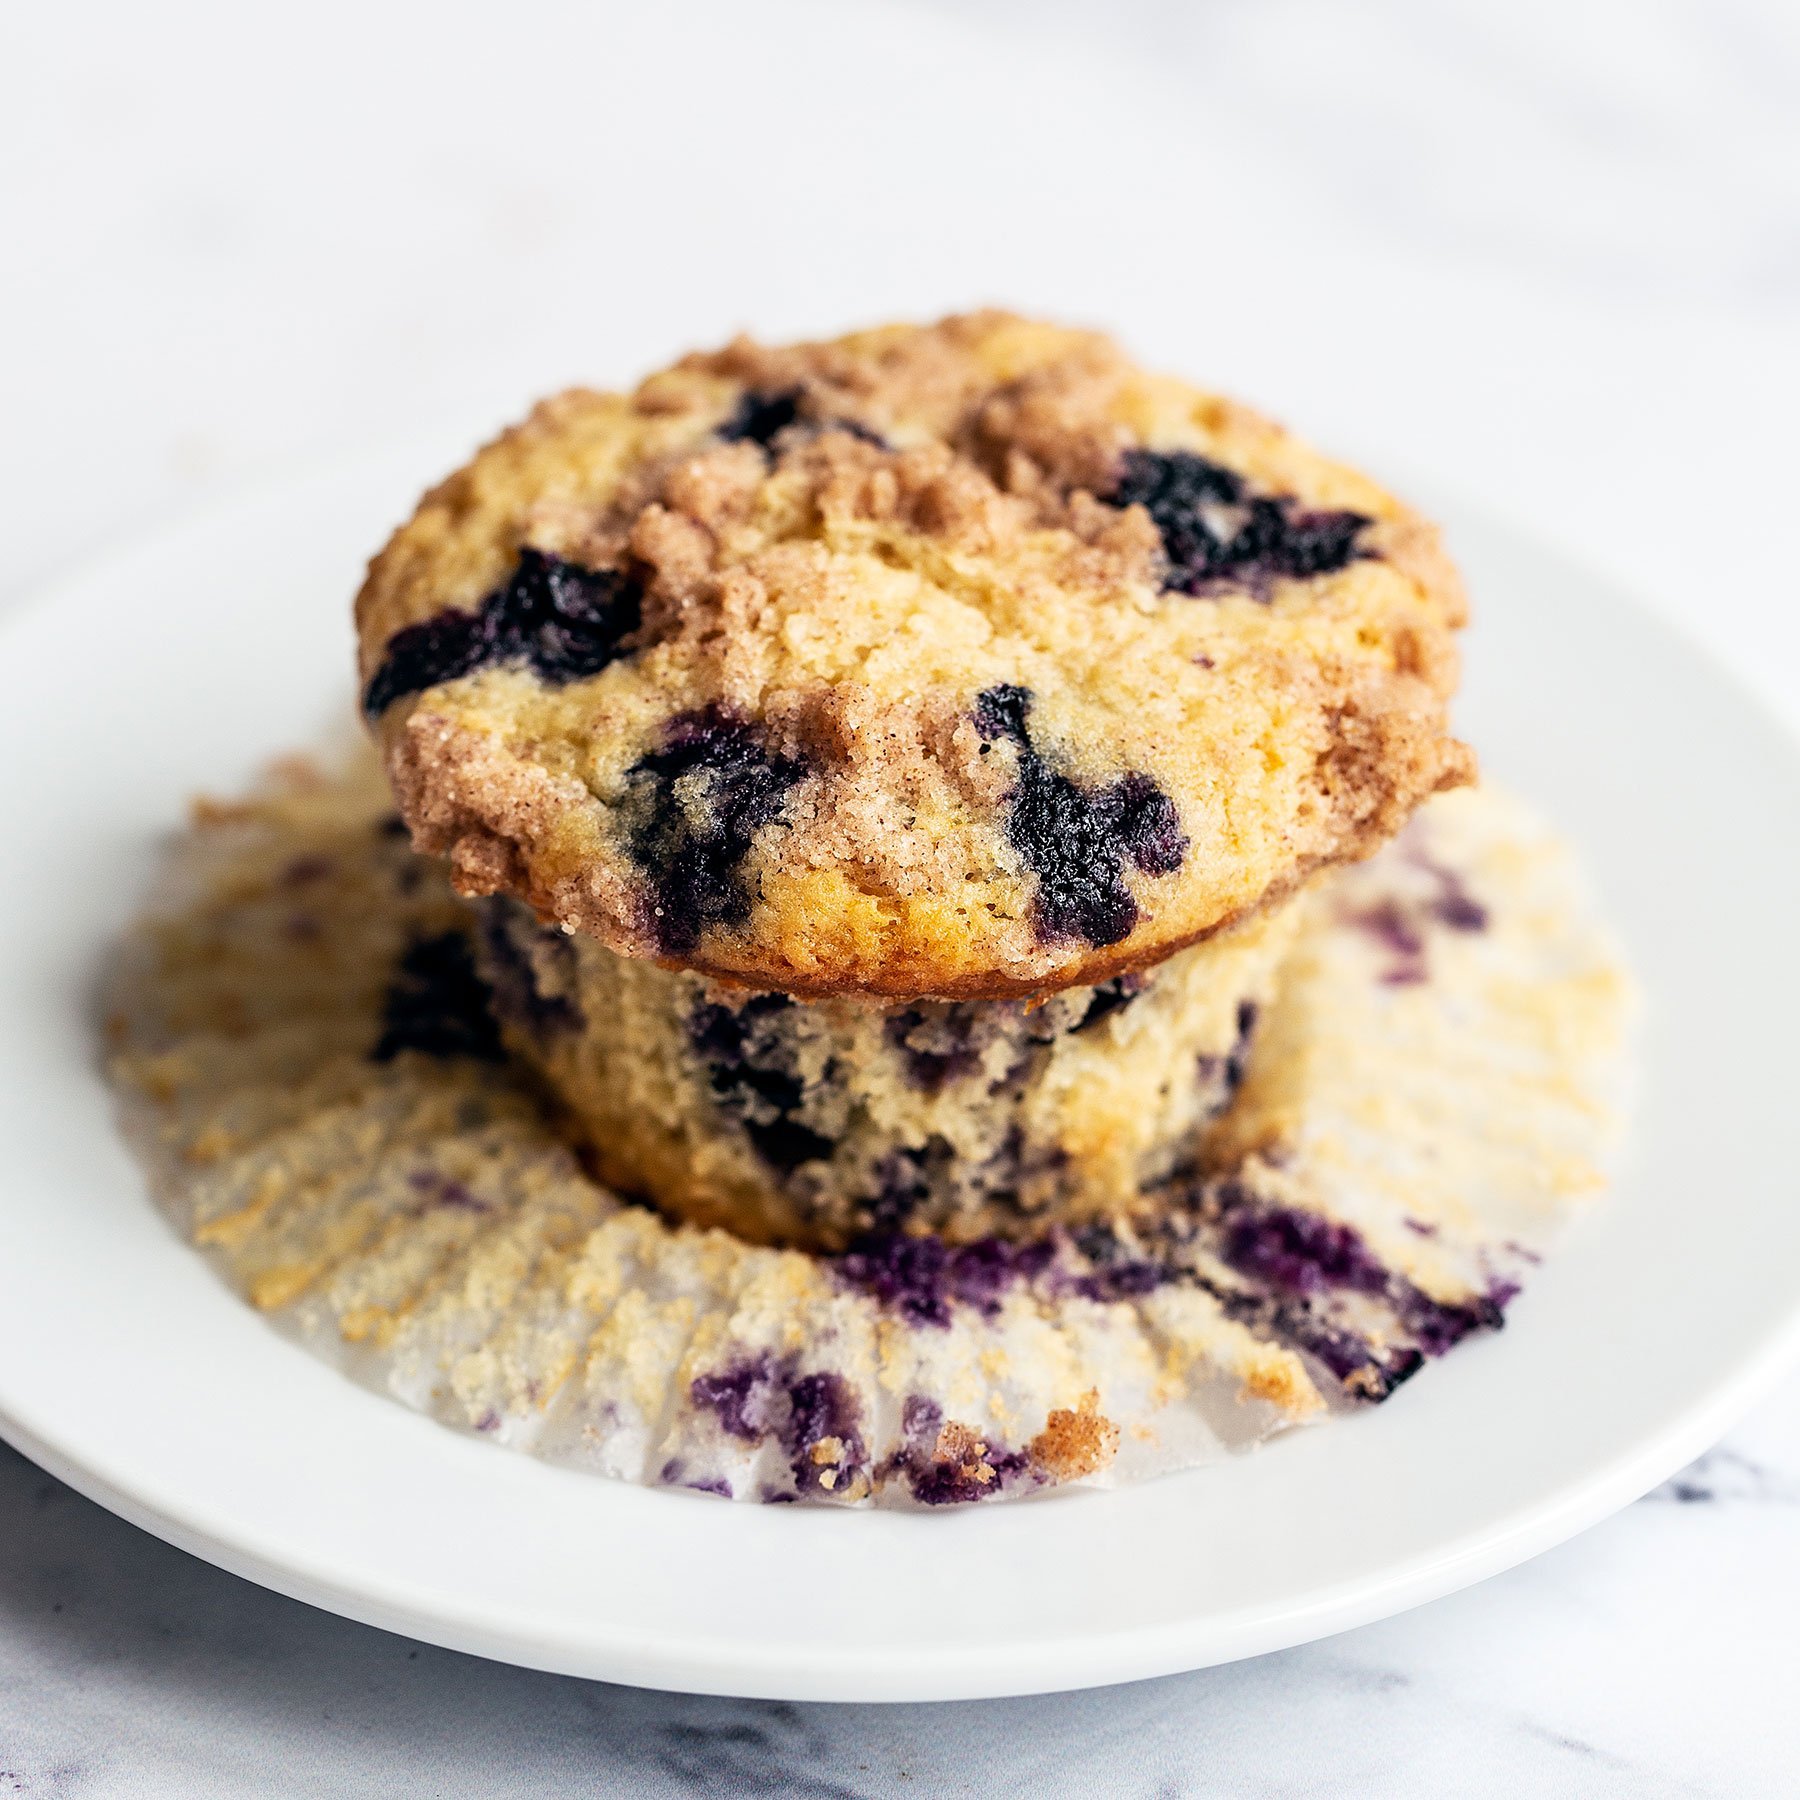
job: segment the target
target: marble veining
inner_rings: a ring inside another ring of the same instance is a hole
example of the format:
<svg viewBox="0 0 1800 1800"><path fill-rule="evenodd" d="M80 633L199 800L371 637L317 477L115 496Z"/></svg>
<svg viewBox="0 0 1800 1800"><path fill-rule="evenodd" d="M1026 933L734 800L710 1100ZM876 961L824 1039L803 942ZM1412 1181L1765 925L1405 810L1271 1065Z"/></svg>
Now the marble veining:
<svg viewBox="0 0 1800 1800"><path fill-rule="evenodd" d="M797 1705L660 1694L543 1675L417 1645L277 1597L158 1542L85 1501L11 1451L0 1450L0 1793L60 1796L319 1794L790 1796L795 1800L885 1800L910 1795L1030 1796L1381 1793L1605 1796L1770 1794L1793 1741L1779 1735L1792 1668L1753 1650L1790 1641L1777 1570L1800 1568L1800 1408L1790 1392L1749 1422L1745 1446L1711 1452L1656 1494L1577 1541L1464 1594L1334 1640L1246 1663L1094 1693L942 1706ZM1674 1686L1705 1695L1707 1730L1672 1729L1666 1697ZM1709 1504L1664 1504L1678 1486L1706 1490ZM1733 1632L1719 1633L1713 1601L1723 1594Z"/></svg>
<svg viewBox="0 0 1800 1800"><path fill-rule="evenodd" d="M1644 1497L1648 1503L1664 1502L1680 1505L1710 1505L1739 1502L1790 1507L1800 1505L1800 1485L1790 1472L1765 1465L1727 1444L1706 1453Z"/></svg>

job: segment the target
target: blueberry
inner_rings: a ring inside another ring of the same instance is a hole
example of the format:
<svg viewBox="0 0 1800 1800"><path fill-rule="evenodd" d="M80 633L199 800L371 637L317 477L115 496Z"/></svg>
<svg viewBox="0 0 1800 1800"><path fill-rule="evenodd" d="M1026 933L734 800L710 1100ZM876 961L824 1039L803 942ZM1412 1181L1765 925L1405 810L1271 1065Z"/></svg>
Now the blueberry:
<svg viewBox="0 0 1800 1800"><path fill-rule="evenodd" d="M987 689L978 698L973 717L988 742L1009 738L1018 746L1017 783L1008 798L1007 834L1038 881L1035 909L1038 935L1048 942L1080 937L1096 947L1119 942L1134 928L1140 913L1123 876L1127 860L1146 874L1167 874L1179 867L1189 845L1171 800L1148 776L1135 772L1105 787L1087 790L1046 764L1032 742L1026 725L1033 699L1028 690L1009 684Z"/></svg>
<svg viewBox="0 0 1800 1800"><path fill-rule="evenodd" d="M957 1004L934 1009L930 1014L913 1007L888 1014L884 1022L884 1036L900 1058L910 1083L925 1093L937 1094L949 1083L973 1073L982 1065L978 1041L984 1034L983 1009Z"/></svg>
<svg viewBox="0 0 1800 1800"><path fill-rule="evenodd" d="M804 765L769 748L759 728L714 705L672 720L661 745L627 770L627 844L632 858L646 874L653 894L649 929L661 950L671 955L692 951L708 926L741 924L751 914L752 896L738 873L757 829L780 816L788 790L804 776Z"/></svg>
<svg viewBox="0 0 1800 1800"><path fill-rule="evenodd" d="M1358 534L1373 521L1353 511L1307 510L1290 497L1249 496L1242 475L1191 452L1135 449L1124 453L1119 479L1108 498L1114 506L1144 505L1158 530L1167 560L1163 588L1198 595L1225 584L1242 585L1260 593L1274 577L1301 579L1336 571L1367 552L1357 547Z"/></svg>
<svg viewBox="0 0 1800 1800"><path fill-rule="evenodd" d="M796 1117L804 1102L804 1086L792 1066L792 1051L776 1021L793 1004L782 994L755 995L737 1008L711 1002L697 1007L688 1019L688 1039L706 1066L712 1093L723 1110L736 1119L761 1157L781 1174L788 1175L805 1162L830 1159L835 1147L832 1140L810 1129Z"/></svg>
<svg viewBox="0 0 1800 1800"><path fill-rule="evenodd" d="M473 612L449 611L396 632L363 695L364 712L373 719L399 699L489 666L523 663L549 685L562 685L600 673L622 654L622 641L641 624L642 590L635 578L619 570L591 570L529 547L522 550L512 575Z"/></svg>
<svg viewBox="0 0 1800 1800"><path fill-rule="evenodd" d="M1154 781L1142 773L1132 773L1095 795L1094 804L1107 836L1121 847L1139 869L1148 874L1170 874L1180 867L1189 845L1172 802Z"/></svg>
<svg viewBox="0 0 1800 1800"><path fill-rule="evenodd" d="M1074 1032L1086 1031L1131 1004L1145 988L1144 978L1134 973L1127 973L1092 988L1090 999L1080 1018L1070 1029Z"/></svg>
<svg viewBox="0 0 1800 1800"><path fill-rule="evenodd" d="M457 931L415 941L402 956L384 998L381 1034L370 1055L375 1062L389 1062L404 1051L417 1051L440 1059L465 1058L496 1063L503 1057L500 1036L489 1006L488 992L476 972L467 940Z"/></svg>
<svg viewBox="0 0 1800 1800"><path fill-rule="evenodd" d="M798 424L808 424L811 430L841 430L879 449L889 449L886 439L871 428L852 419L834 418L823 425L811 424L802 415L803 391L798 388L770 392L746 390L731 415L717 429L717 436L728 442L752 442L772 453L774 441L781 433Z"/></svg>
<svg viewBox="0 0 1800 1800"><path fill-rule="evenodd" d="M777 435L797 422L800 415L801 389L793 388L776 392L744 391L733 412L717 429L717 435L728 442L753 442L768 450Z"/></svg>
<svg viewBox="0 0 1800 1800"><path fill-rule="evenodd" d="M580 1008L566 992L546 992L539 984L533 958L521 937L540 946L557 967L572 978L576 954L573 943L562 931L539 926L524 910L502 899L489 900L481 919L482 942L490 981L492 1005L501 1017L541 1037L580 1028L583 1020Z"/></svg>

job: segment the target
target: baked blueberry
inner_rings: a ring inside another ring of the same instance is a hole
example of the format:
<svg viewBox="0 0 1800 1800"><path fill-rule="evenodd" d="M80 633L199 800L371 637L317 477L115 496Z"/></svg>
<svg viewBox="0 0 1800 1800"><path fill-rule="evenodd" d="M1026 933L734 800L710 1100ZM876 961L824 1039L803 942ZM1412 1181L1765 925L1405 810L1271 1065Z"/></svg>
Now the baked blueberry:
<svg viewBox="0 0 1800 1800"><path fill-rule="evenodd" d="M641 757L626 773L627 844L633 860L649 879L648 928L660 953L677 954L694 949L709 926L743 924L751 914L751 893L739 873L757 830L778 817L788 790L805 774L801 762L771 750L761 730L715 706L673 721L660 748Z"/></svg>
<svg viewBox="0 0 1800 1800"><path fill-rule="evenodd" d="M589 569L528 547L521 551L511 576L472 612L448 611L401 630L386 645L382 660L364 688L363 709L373 719L400 699L493 665L524 664L548 685L561 685L598 674L620 655L622 643L641 623L641 594L634 580L618 569Z"/></svg>
<svg viewBox="0 0 1800 1800"><path fill-rule="evenodd" d="M1304 580L1336 572L1367 551L1359 548L1359 537L1374 521L1362 512L1304 507L1292 497L1251 493L1244 478L1233 470L1192 452L1133 449L1124 454L1120 479L1107 498L1117 507L1143 505L1155 525L1166 557L1162 587L1195 595L1214 591L1223 584L1241 585L1265 599L1274 579Z"/></svg>
<svg viewBox="0 0 1800 1800"><path fill-rule="evenodd" d="M466 936L454 931L415 941L405 950L389 984L383 1005L381 1033L370 1054L373 1060L386 1063L406 1050L444 1059L465 1058L496 1062L503 1056L499 1032L489 1006L488 989L477 974Z"/></svg>
<svg viewBox="0 0 1800 1800"><path fill-rule="evenodd" d="M1375 485L1231 402L1136 367L1106 339L993 312L773 349L741 341L679 362L622 396L576 391L550 400L431 493L373 564L357 606L365 700L402 811L421 849L446 857L463 892L511 892L579 935L745 986L814 998L990 1000L1100 984L1155 962L1298 888L1317 869L1367 856L1433 791L1467 780L1471 759L1446 729L1462 593L1431 527Z"/></svg>
<svg viewBox="0 0 1800 1800"><path fill-rule="evenodd" d="M1171 802L1149 777L1135 772L1096 790L1084 790L1072 779L1048 767L1032 742L1026 725L1033 698L1027 690L1008 683L985 691L978 700L975 718L986 742L1009 737L1017 749L1017 782L1007 799L1007 836L1038 880L1034 903L1039 933L1051 942L1077 937L1096 947L1117 943L1129 933L1140 915L1124 875L1127 861L1148 874L1169 874L1179 868L1188 845Z"/></svg>

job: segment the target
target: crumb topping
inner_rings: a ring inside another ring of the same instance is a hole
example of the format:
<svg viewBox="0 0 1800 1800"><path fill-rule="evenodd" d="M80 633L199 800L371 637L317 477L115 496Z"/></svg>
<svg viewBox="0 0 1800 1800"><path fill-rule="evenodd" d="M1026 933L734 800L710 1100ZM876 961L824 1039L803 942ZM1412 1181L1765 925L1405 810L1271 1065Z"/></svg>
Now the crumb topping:
<svg viewBox="0 0 1800 1800"><path fill-rule="evenodd" d="M1098 981L1151 963L1292 889L1315 868L1368 854L1431 792L1468 779L1471 759L1445 728L1462 592L1431 528L1388 494L1235 404L1139 369L1101 336L986 312L781 348L741 340L652 376L628 396L575 391L551 399L428 496L373 564L357 606L365 700L406 819L421 849L447 856L467 892L515 891L548 917L624 951L795 993L999 995ZM730 875L671 885L667 857L645 857L641 774L693 717L729 718L757 736L765 765L795 773L733 827L690 781L685 824L656 834L729 849ZM1160 849L1115 857L1099 904L1067 905L1019 822L1069 794L1141 796ZM984 695L1031 694L1031 737L1002 746L982 724Z"/></svg>

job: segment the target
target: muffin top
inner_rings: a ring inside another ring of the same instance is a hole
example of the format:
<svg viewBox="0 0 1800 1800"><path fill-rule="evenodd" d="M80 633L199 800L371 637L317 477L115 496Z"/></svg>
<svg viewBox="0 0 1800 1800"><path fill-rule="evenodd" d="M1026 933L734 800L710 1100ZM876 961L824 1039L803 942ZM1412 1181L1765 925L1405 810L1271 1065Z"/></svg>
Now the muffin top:
<svg viewBox="0 0 1800 1800"><path fill-rule="evenodd" d="M1097 335L988 312L777 349L742 340L649 377L629 396L575 390L548 400L431 493L375 560L357 602L363 704L418 848L446 856L464 893L507 892L620 952L796 995L994 997L1097 982L1156 961L1391 836L1425 794L1469 778L1470 753L1445 730L1464 600L1434 529L1376 486L1236 404L1139 368Z"/></svg>

